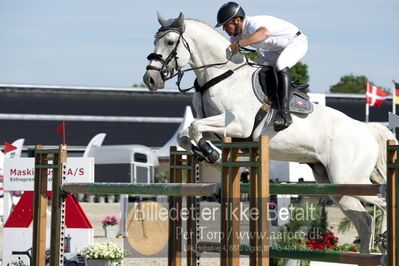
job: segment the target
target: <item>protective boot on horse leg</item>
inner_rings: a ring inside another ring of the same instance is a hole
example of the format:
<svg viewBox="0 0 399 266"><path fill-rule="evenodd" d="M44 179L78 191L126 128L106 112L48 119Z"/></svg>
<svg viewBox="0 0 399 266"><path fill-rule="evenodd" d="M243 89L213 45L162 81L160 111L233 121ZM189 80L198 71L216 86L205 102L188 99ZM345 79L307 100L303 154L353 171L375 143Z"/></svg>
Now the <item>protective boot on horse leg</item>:
<svg viewBox="0 0 399 266"><path fill-rule="evenodd" d="M200 161L206 160L206 161L210 163L214 163L217 162L220 157L220 153L215 146L213 146L203 138L199 139L198 146L194 144L191 140L188 135L188 127L180 132L178 137L177 138L177 142L179 146L188 151L191 151L196 158Z"/></svg>
<svg viewBox="0 0 399 266"><path fill-rule="evenodd" d="M278 87L277 89L279 109L274 123L274 131L280 131L288 127L292 123L292 119L289 111L291 94L291 79L288 66L287 67L277 72L278 82Z"/></svg>

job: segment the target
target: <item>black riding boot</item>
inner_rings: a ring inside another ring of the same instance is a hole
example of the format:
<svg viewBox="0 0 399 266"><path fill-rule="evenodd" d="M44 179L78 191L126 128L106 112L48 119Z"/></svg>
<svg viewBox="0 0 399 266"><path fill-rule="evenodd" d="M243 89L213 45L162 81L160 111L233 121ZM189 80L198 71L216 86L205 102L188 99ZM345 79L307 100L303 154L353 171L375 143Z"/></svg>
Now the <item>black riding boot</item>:
<svg viewBox="0 0 399 266"><path fill-rule="evenodd" d="M288 127L292 123L292 119L289 110L290 98L290 88L291 80L289 70L289 68L287 67L277 73L278 79L278 88L279 108L274 124L274 131L280 131Z"/></svg>

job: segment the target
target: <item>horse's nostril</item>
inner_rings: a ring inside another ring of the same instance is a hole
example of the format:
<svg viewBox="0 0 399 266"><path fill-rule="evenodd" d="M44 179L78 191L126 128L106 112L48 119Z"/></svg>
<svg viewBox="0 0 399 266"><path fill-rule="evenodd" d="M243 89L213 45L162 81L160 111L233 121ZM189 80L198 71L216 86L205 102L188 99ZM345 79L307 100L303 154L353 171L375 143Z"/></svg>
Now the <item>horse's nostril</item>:
<svg viewBox="0 0 399 266"><path fill-rule="evenodd" d="M150 84L153 84L151 85L155 84L154 80L151 76L149 79Z"/></svg>

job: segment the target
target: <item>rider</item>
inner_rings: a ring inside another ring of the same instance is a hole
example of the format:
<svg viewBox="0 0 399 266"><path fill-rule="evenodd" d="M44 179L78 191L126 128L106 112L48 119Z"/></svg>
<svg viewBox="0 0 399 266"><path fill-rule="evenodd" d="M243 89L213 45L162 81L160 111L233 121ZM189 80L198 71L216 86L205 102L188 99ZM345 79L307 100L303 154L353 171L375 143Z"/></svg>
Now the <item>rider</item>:
<svg viewBox="0 0 399 266"><path fill-rule="evenodd" d="M278 18L270 16L246 16L244 10L236 2L228 2L221 7L217 14L217 27L223 26L223 29L230 37L231 44L229 46L233 54L239 52L240 48L246 46L251 46L256 48L260 57L258 63L266 63L276 69L278 78L278 94L279 110L274 125L274 130L279 131L285 129L293 122L289 112L290 84L291 83L289 69L293 66L306 54L308 46L307 37L294 25L288 22ZM264 54L261 50L267 51Z"/></svg>

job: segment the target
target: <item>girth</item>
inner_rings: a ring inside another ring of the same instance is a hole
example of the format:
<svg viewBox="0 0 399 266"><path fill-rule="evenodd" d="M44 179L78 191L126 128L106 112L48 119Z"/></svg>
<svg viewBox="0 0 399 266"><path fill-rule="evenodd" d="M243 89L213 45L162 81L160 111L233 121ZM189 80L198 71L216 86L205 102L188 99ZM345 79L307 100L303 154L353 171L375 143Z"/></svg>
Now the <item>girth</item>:
<svg viewBox="0 0 399 266"><path fill-rule="evenodd" d="M201 103L202 111L205 118L206 116L202 100L202 96L204 92L206 92L209 88L213 86L234 74L234 70L229 70L221 74L208 81L202 86L199 85L197 79L195 79L194 84L195 91L201 93ZM262 104L261 108L260 108L255 116L254 122L252 130L250 137L247 138L237 139L239 141L250 141L252 138L253 133L255 130L260 124L265 117L271 106L271 102L267 100L267 102Z"/></svg>
<svg viewBox="0 0 399 266"><path fill-rule="evenodd" d="M206 117L205 110L203 105L202 96L204 92L205 92L211 87L222 81L227 78L231 76L234 72L233 70L229 70L220 75L215 77L208 81L202 86L199 85L197 79L195 79L194 83L194 87L196 92L200 92L201 96L201 104L202 112L205 119Z"/></svg>

